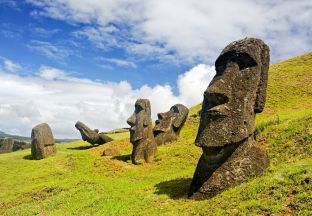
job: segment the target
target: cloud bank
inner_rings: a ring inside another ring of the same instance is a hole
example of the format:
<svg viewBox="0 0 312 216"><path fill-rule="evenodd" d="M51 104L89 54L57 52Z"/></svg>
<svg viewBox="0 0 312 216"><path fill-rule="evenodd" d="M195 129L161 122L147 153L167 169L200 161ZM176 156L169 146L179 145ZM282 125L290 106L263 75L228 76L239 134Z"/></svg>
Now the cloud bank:
<svg viewBox="0 0 312 216"><path fill-rule="evenodd" d="M194 0L155 0L143 1L105 0L101 1L95 0L26 0L37 8L31 12L33 16L42 16L82 25L73 35L87 39L99 48L104 49L111 47L120 47L132 54L145 55L162 60L166 59L186 62L203 61L212 64L217 55L224 46L230 42L245 37L260 37L270 45L273 62L310 51L312 46L312 0L293 1L289 0L278 0L274 1L264 0L239 0L235 1L223 0L202 1Z"/></svg>
<svg viewBox="0 0 312 216"><path fill-rule="evenodd" d="M59 69L45 66L40 67L36 76L30 76L24 77L4 71L0 71L1 82L0 95L0 130L14 134L29 136L32 127L41 122L47 122L51 127L56 138L79 138L79 133L74 127L75 122L79 120L84 122L92 128L97 128L104 131L127 126L126 121L134 109L134 104L137 98L147 98L151 100L153 120L156 120L156 113L166 111L173 105L177 103L182 103L188 106L192 106L201 102L203 93L214 75L214 68L203 64L197 66L186 72L178 77L177 82L179 94L174 96L172 89L169 85L157 85L152 87L145 85L138 89L133 89L127 81L115 82L99 82L81 78L74 77Z"/></svg>

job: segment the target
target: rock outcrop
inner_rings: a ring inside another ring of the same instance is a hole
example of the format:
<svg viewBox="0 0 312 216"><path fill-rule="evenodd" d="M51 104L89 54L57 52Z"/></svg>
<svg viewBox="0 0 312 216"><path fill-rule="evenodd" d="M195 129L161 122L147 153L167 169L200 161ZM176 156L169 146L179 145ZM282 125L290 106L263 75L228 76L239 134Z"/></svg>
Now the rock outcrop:
<svg viewBox="0 0 312 216"><path fill-rule="evenodd" d="M204 94L204 98L202 106L200 124L195 144L203 149L203 153L198 163L191 185L189 193L189 197L195 199L202 199L209 198L232 186L236 185L252 177L261 175L265 170L269 163L268 155L259 145L254 139L253 135L255 128L255 115L263 110L265 102L269 63L269 48L262 40L253 38L245 38L245 39L233 42L226 47L215 62L216 74Z"/></svg>

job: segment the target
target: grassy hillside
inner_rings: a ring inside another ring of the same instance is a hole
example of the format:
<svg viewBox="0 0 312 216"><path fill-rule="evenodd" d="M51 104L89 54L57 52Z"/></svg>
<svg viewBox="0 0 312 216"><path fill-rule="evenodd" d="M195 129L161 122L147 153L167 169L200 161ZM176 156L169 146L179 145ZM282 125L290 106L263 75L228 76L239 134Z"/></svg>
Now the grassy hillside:
<svg viewBox="0 0 312 216"><path fill-rule="evenodd" d="M80 141L62 145L58 145L58 154L39 161L31 160L29 150L0 155L0 215L181 215L268 215L273 214L278 215L293 214L308 215L312 214L312 62L312 52L271 66L270 71L267 103L264 112L257 117L257 139L268 151L270 158L270 166L265 175L230 189L209 200L201 201L187 200L187 194L192 177L201 152L200 148L195 147L193 143L197 132L199 117L195 115L200 109L200 105L192 108L189 117L178 141L159 147L156 158L154 163L137 166L131 164L130 155L132 147L127 133L117 133L111 135L116 139L112 143L89 149L89 145ZM102 156L103 150L107 148L117 148L119 152L118 156L106 157Z"/></svg>

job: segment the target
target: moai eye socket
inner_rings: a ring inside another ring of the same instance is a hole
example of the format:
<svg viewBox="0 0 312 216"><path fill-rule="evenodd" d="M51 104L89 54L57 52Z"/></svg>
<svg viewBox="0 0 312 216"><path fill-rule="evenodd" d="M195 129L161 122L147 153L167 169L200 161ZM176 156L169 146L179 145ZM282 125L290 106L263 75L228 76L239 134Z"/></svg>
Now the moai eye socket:
<svg viewBox="0 0 312 216"><path fill-rule="evenodd" d="M170 111L174 113L180 113L180 112L177 106L174 106L170 108Z"/></svg>
<svg viewBox="0 0 312 216"><path fill-rule="evenodd" d="M138 113L143 110L143 107L140 105L136 104L135 107L135 112Z"/></svg>
<svg viewBox="0 0 312 216"><path fill-rule="evenodd" d="M220 76L223 75L224 71L226 68L228 63L230 62L234 62L238 64L240 71L244 70L246 68L257 66L257 63L249 54L245 53L241 53L234 51L230 51L226 53L225 53L219 57L216 61L215 65L216 71L216 76Z"/></svg>

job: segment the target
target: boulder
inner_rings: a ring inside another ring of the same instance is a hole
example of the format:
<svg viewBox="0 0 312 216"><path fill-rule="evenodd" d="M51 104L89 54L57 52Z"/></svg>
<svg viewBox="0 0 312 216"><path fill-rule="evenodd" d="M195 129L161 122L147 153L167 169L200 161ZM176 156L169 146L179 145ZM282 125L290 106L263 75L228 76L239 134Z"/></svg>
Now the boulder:
<svg viewBox="0 0 312 216"><path fill-rule="evenodd" d="M13 152L13 144L14 142L12 138L2 138L4 139L0 139L0 154L2 153L6 153Z"/></svg>
<svg viewBox="0 0 312 216"><path fill-rule="evenodd" d="M42 159L52 154L56 154L56 147L54 138L51 129L48 124L44 123L43 123L36 126L32 129L31 136L32 141L31 142L31 152L33 159L38 160Z"/></svg>

